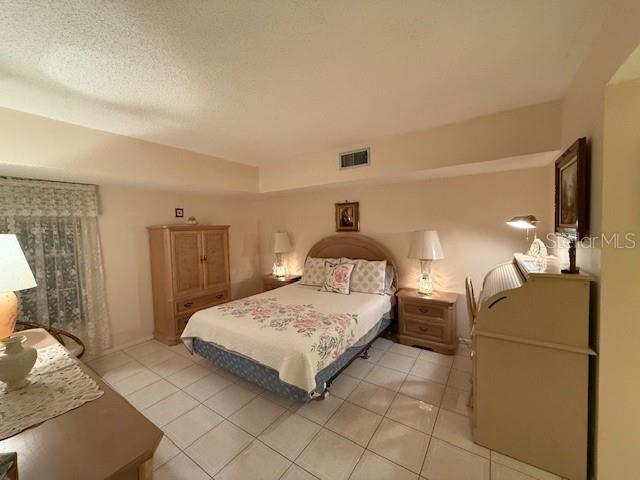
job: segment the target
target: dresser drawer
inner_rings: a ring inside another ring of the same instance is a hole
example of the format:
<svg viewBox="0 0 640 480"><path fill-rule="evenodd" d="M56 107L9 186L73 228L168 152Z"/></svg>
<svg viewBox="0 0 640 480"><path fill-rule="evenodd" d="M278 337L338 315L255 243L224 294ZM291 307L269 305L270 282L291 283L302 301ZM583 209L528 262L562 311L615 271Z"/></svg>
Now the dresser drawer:
<svg viewBox="0 0 640 480"><path fill-rule="evenodd" d="M447 339L448 333L447 325L427 322L405 318L402 327L406 335L417 337L421 337L443 341Z"/></svg>
<svg viewBox="0 0 640 480"><path fill-rule="evenodd" d="M206 295L183 300L176 302L175 306L177 314L202 309L229 300L229 291L226 289Z"/></svg>
<svg viewBox="0 0 640 480"><path fill-rule="evenodd" d="M418 303L403 302L403 310L405 314L440 319L444 319L446 315L446 308L432 305L426 305Z"/></svg>

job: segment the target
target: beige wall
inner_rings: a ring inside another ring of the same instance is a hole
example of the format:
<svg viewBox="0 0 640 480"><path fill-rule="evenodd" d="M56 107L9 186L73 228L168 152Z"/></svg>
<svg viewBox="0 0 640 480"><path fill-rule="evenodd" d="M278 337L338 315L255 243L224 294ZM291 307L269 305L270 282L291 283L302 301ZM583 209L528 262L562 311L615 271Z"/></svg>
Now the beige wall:
<svg viewBox="0 0 640 480"><path fill-rule="evenodd" d="M607 84L617 70L640 43L640 3L636 0L616 0L613 5L591 49L577 73L563 102L562 146L566 148L579 136L587 136L591 143L592 169L592 197L591 218L593 235L599 235L607 226L607 217L617 214L607 207L603 196L607 191L613 195L624 195L616 190L615 181L603 189L610 167L615 169L619 159L603 149L604 141L605 92ZM640 441L640 422L633 422L625 406L631 406L637 397L632 396L621 403L622 399L636 389L625 378L635 378L635 365L624 358L623 353L635 349L635 338L631 330L627 336L619 330L622 326L615 312L600 304L599 289L595 288L593 301L592 318L596 328L594 343L599 355L594 388L598 390L594 406L596 418L595 447L595 477L604 480L612 479L621 480L637 478L640 467L640 458L637 454L637 446ZM624 276L616 277L615 266L605 280L600 281L600 272L607 269L599 248L579 249L578 256L579 264L595 276L601 289L623 288ZM626 313L629 319L639 317L637 310L634 315ZM638 216L637 209L632 215Z"/></svg>
<svg viewBox="0 0 640 480"><path fill-rule="evenodd" d="M617 0L603 24L601 31L594 43L592 48L579 69L563 101L562 112L561 145L567 149L578 137L586 136L590 139L592 160L591 217L592 231L595 236L602 231L602 183L603 161L603 132L605 88L614 74L640 42L640 29L637 24L640 17L640 3L636 0ZM600 270L600 249L579 250L578 258L582 266L597 276Z"/></svg>
<svg viewBox="0 0 640 480"><path fill-rule="evenodd" d="M471 275L479 291L485 273L496 264L509 260L514 252L527 250L529 244L523 231L506 226L505 221L515 215L534 214L541 220L539 234L543 237L553 227L549 213L553 200L553 168L548 167L472 176L393 184L336 189L263 198L254 204L258 219L262 272L269 272L274 256L270 253L272 236L275 231L286 231L290 233L295 249L286 258L291 273L301 272L306 253L316 240L334 233L334 202L360 201L361 233L377 239L391 250L397 262L402 286L415 286L419 271L418 262L407 258L412 231L433 228L439 232L446 258L433 264L433 275L436 288L460 293L464 291L463 280L466 275ZM468 337L468 325L464 302L462 297L458 305L460 333Z"/></svg>
<svg viewBox="0 0 640 480"><path fill-rule="evenodd" d="M637 448L640 443L640 385L638 374L640 362L640 349L635 347L640 337L640 298L638 294L640 283L640 131L640 80L608 87L605 104L603 186L602 197L603 202L602 231L608 235L631 233L635 235L636 247L631 250L605 245L602 250L600 313L600 330L599 429L598 433L599 451L599 478L632 479L638 478L640 467Z"/></svg>
<svg viewBox="0 0 640 480"><path fill-rule="evenodd" d="M338 167L339 152L348 150L352 147L342 147L292 160L266 165L260 168L260 192L270 192L322 185L346 183L381 178L396 178L409 175L415 175L428 170L557 150L560 144L561 102L550 102L480 117L466 121L411 133L372 140L369 144L371 148L371 167L340 171ZM352 148L363 147L354 144Z"/></svg>
<svg viewBox="0 0 640 480"><path fill-rule="evenodd" d="M463 293L463 277L471 275L478 288L487 270L495 264L508 260L514 251L524 251L529 246L524 233L506 226L504 221L514 215L534 213L542 220L539 232L542 237L551 227L549 212L552 199L552 168L546 167L516 171L415 182L333 189L315 192L247 199L108 185L100 185L101 212L99 222L104 260L107 295L114 347L152 336L153 318L147 225L175 222L174 207L185 208L185 216L196 216L201 223L230 224L230 242L232 294L236 298L256 293L261 289L260 274L270 272L273 256L270 252L272 233L278 230L290 232L296 250L287 256L290 272L300 272L305 254L315 241L334 232L334 203L347 199L361 201L361 232L377 239L390 248L398 263L401 285L414 285L419 272L418 263L407 258L411 231L428 228L437 229L440 233L447 258L434 264L434 279L438 288ZM468 336L468 323L462 297L459 306L460 334Z"/></svg>
<svg viewBox="0 0 640 480"><path fill-rule="evenodd" d="M48 179L143 186L195 192L258 192L258 168L218 158L74 125L7 109L0 108L0 130L2 134L0 145L0 174Z"/></svg>
<svg viewBox="0 0 640 480"><path fill-rule="evenodd" d="M238 297L255 293L261 286L258 274L258 247L257 226L250 201L218 196L179 193L168 191L102 185L99 189L101 205L99 222L106 280L107 298L114 346L126 344L153 335L153 315L148 237L146 226L156 224L176 223L178 219L174 218L174 207L184 208L185 217L194 216L202 223L230 225L230 252L232 295Z"/></svg>

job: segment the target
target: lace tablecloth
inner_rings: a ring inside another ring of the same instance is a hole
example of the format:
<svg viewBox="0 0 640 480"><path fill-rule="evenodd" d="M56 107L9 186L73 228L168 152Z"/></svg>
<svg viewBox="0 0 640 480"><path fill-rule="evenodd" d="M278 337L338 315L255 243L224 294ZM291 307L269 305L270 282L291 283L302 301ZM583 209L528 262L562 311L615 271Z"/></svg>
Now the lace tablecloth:
<svg viewBox="0 0 640 480"><path fill-rule="evenodd" d="M26 429L78 407L85 403L101 397L104 393L92 378L82 371L76 362L60 344L54 344L38 350L38 358L28 377L29 385L14 391L6 391L0 382L0 440L10 437Z"/></svg>

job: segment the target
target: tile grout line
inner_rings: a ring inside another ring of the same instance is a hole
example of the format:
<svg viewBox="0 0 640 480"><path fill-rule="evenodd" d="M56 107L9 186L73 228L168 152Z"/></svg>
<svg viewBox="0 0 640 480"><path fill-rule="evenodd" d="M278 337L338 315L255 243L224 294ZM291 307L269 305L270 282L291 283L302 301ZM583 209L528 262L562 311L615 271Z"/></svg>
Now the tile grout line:
<svg viewBox="0 0 640 480"><path fill-rule="evenodd" d="M285 457L274 449L260 440L258 437L248 432L241 427L235 424L228 418L233 415L233 413L227 417L204 405L204 403L218 394L228 389L237 384L237 382L233 382L224 388L208 397L202 401L194 398L195 401L198 402L198 406L201 405L219 415L225 420L229 421L233 425L239 428L243 431L250 435L253 439L249 445L243 449L220 469L217 473L223 470L228 464L232 462L243 452L250 447L251 444L256 440L280 456L281 456L287 460L290 461L287 457ZM401 395L400 390L398 390L393 392L395 393L393 400L390 402L385 410L384 414L381 415L366 408L356 404L351 401L347 398L342 398L336 395L336 398L342 400L343 404L346 402L357 407L362 408L367 411L382 417L375 430L373 434L368 441L366 446L363 449L363 453L359 455L358 459L349 476L350 477L353 473L357 467L364 454L364 452L368 451L374 454L376 453L368 448L372 440L375 436L383 422L384 418L387 418L391 421L395 421L386 415L397 398ZM321 427L318 431L313 437L307 444L300 454L298 454L293 462L289 466L280 478L282 478L291 467L293 464L300 468L306 472L304 468L297 464L296 462L302 454L315 439L320 433L324 429L335 434L349 442L361 448L361 446L354 442L350 439L338 433L333 431L325 426L336 414L342 407L341 404L328 418L322 425L310 419L303 417L304 418L311 421ZM184 388L185 388L195 383L201 379L198 379L183 387L179 387L173 384L166 379L167 377L192 366L198 364L187 357L176 353L172 352L191 361L192 365L183 368L169 375L165 376L160 375L160 380L151 384L158 383L162 380L165 380L165 381L178 389L178 391L182 391L187 395L192 398L187 392L184 392ZM383 365L379 365L378 363L370 362L369 363L393 370L393 371L402 373L404 374L404 378L400 387L405 383L411 370L415 365L420 356L413 358L412 368L407 372L400 371ZM263 429L261 433L265 431L282 417L286 413L297 414L296 412L292 412L287 408L280 406L285 410L264 429ZM118 350L133 360L139 363L146 369L156 374L158 374L152 370L147 366L143 364L136 359L132 357L123 350ZM379 388L385 388L378 385L367 382L363 379L359 379L355 377L351 377L359 381L356 386L347 397L363 382L373 385ZM435 425L440 415L440 410L442 410L442 406L441 406L444 394L444 390L443 393L440 397L440 406L438 406L438 413L435 420L434 425L434 431L435 429ZM482 458L485 458L483 457L451 443L444 440L438 439L444 442L462 450ZM451 377L452 372L453 368L453 364L450 365L448 373L446 382L444 383L445 391L448 384L448 382ZM188 455L186 451L174 444L174 445L180 452L185 454L189 458L202 470L198 463ZM215 426L193 441L190 445L192 445L198 440L222 423L221 422ZM404 424L400 422L396 422L412 430L420 433L425 434L425 432L420 431L414 428ZM425 453L425 457L428 452L433 436L433 429L432 434L427 436L429 436L429 441L427 446L427 450ZM262 391L257 394L254 398L259 397L269 392L261 388ZM383 456L387 460L405 470L410 471L406 469L406 468ZM165 397L157 401L145 408L149 408L159 402L167 398ZM180 454L178 454L163 464L158 468L161 468L174 458ZM197 408L197 406L182 414L181 416L186 414ZM173 441L167 436L167 440L173 444ZM146 387L142 387L142 388L130 393L132 394ZM422 401L409 396L407 397L415 400ZM491 467L491 458L490 456L489 461L490 469ZM173 359L169 359L159 363L163 363ZM422 466L419 474L417 475L421 476L422 470ZM128 376L120 380L123 380L131 377ZM439 365L438 363L434 362L429 362L434 364ZM247 405L244 405L237 410L239 410ZM165 347L165 349L170 350L169 347ZM424 457L421 462L424 464ZM428 362L430 360L422 359ZM207 475L207 472L202 472ZM428 378L423 380L429 380ZM438 381L433 383L439 383ZM406 357L410 356L404 355ZM136 374L134 373L132 376ZM177 419L171 420L173 421Z"/></svg>
<svg viewBox="0 0 640 480"><path fill-rule="evenodd" d="M289 467L278 479L278 480L282 480L289 470L294 466L302 470L306 473L310 475L314 479L318 480L318 477L317 477L310 472L299 465L292 461L290 466Z"/></svg>
<svg viewBox="0 0 640 480"><path fill-rule="evenodd" d="M438 412L434 421L434 425L429 440L422 462L419 475L422 476L424 468L424 464L433 440L437 422L440 416L442 408L442 403L444 399L444 396L449 379L451 375L451 372L453 368L453 360L449 368L447 378L445 384L445 388L440 396Z"/></svg>
<svg viewBox="0 0 640 480"><path fill-rule="evenodd" d="M393 400L389 405L389 406L383 415L372 411L348 401L349 400L343 400L343 402L347 402L355 406L363 409L382 417L374 433L369 440L366 447L363 447L347 437L324 426L319 424L311 419L307 419L320 426L320 430L315 434L311 441L310 441L296 458L294 464L306 449L313 441L318 434L324 429L361 448L363 448L363 452L358 459L354 468L351 472L350 477L357 466L357 465L364 454L364 452L368 451L374 454L383 458L393 464L405 470L414 474L417 473L408 469L404 466L399 464L393 460L388 458L373 451L368 448L368 446L380 427L384 418L388 418L389 420L404 426L414 431L429 436L429 443L432 435L430 435L396 421L386 416L388 410L393 402ZM329 417L329 419L324 423L326 424L335 414L340 407ZM400 395L400 391L396 392L396 397ZM416 474L420 477L420 472ZM422 463L425 462L423 457ZM422 469L422 464L421 465L420 471ZM427 451L429 445L427 445ZM296 465L301 466L297 464L297 462ZM426 456L426 450L425 453Z"/></svg>

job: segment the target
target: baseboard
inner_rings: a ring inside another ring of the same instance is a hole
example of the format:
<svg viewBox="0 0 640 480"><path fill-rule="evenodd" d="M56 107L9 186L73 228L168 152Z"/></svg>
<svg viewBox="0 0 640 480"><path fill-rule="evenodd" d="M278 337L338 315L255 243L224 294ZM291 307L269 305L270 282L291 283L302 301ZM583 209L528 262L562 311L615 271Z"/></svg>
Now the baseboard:
<svg viewBox="0 0 640 480"><path fill-rule="evenodd" d="M102 351L100 355L105 355L137 345L153 339L153 334L148 336L142 337L132 341L110 348L106 350Z"/></svg>

